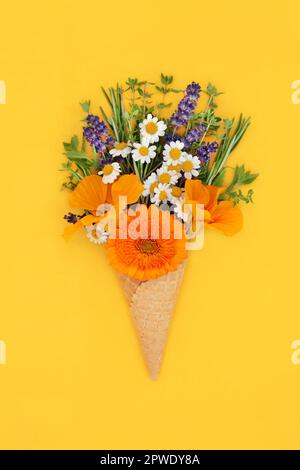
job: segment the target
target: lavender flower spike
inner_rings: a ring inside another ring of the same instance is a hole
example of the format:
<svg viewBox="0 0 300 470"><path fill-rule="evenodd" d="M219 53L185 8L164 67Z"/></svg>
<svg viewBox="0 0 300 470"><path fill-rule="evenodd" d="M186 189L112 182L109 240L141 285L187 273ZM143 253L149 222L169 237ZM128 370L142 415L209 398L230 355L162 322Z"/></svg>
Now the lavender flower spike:
<svg viewBox="0 0 300 470"><path fill-rule="evenodd" d="M170 120L173 126L179 127L184 125L188 122L196 107L200 95L201 89L200 85L194 82L193 82L186 87L186 93L182 100L179 102L177 110L172 115Z"/></svg>
<svg viewBox="0 0 300 470"><path fill-rule="evenodd" d="M197 155L200 161L203 165L207 164L210 160L213 154L217 151L218 147L218 143L215 141L211 143L207 142L205 142L199 147L197 151Z"/></svg>
<svg viewBox="0 0 300 470"><path fill-rule="evenodd" d="M200 139L206 130L206 128L205 124L199 124L199 126L192 128L185 137L183 141L184 141L185 147L189 147L194 143L199 142Z"/></svg>
<svg viewBox="0 0 300 470"><path fill-rule="evenodd" d="M83 128L83 134L85 138L90 144L93 148L94 147L97 153L104 153L108 146L112 145L114 142L112 135L108 133L108 129L105 123L102 120L101 122L99 117L95 115L89 114L86 119L88 126Z"/></svg>
<svg viewBox="0 0 300 470"><path fill-rule="evenodd" d="M201 89L200 85L194 82L193 82L187 86L186 91L187 95L190 95L188 96L196 101L199 99L200 95Z"/></svg>
<svg viewBox="0 0 300 470"><path fill-rule="evenodd" d="M68 223L75 224L78 220L78 218L82 218L70 212L68 214L64 215L63 219L67 220Z"/></svg>

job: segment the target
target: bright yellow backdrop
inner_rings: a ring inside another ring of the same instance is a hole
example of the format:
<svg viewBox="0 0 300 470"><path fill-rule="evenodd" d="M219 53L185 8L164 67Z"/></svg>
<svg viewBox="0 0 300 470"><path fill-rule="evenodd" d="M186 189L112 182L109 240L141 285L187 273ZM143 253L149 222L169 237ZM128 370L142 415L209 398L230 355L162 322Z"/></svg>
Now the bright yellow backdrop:
<svg viewBox="0 0 300 470"><path fill-rule="evenodd" d="M0 77L7 85L7 104L0 107L1 157L1 296L0 337L7 345L7 366L0 365L0 448L300 448L299 407L300 367L291 363L291 342L300 337L299 300L299 224L298 209L300 160L299 149L300 106L291 103L291 82L300 78L299 57L299 2L252 1L247 7L239 1L190 2L152 1L115 2L52 0L45 1L2 1L0 39ZM255 205L244 206L245 224L243 232L232 238L208 232L203 252L192 252L174 319L160 379L155 384L148 379L122 293L102 251L78 235L66 244L61 236L64 226L63 215L67 210L67 193L59 192L63 175L57 171L62 161L62 142L80 130L81 112L77 102L91 98L96 112L102 99L99 88L133 76L157 81L160 71L175 75L179 88L194 79L204 86L210 81L227 93L219 99L221 114L231 116L243 112L252 116L253 125L231 161L241 161L261 175L255 186Z"/></svg>

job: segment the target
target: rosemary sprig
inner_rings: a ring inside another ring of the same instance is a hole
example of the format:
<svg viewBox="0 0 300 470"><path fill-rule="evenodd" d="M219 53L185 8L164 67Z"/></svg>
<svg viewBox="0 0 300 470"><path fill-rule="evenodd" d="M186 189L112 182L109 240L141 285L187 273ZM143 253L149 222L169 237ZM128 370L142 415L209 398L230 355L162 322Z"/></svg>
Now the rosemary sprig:
<svg viewBox="0 0 300 470"><path fill-rule="evenodd" d="M250 124L250 118L244 118L242 114L241 114L237 123L235 127L234 126L235 121L233 117L232 121L228 119L224 120L224 128L225 130L221 140L217 154L215 159L208 174L206 181L207 184L213 184L214 180L219 174L222 170L229 156L236 147L242 138L248 128Z"/></svg>
<svg viewBox="0 0 300 470"><path fill-rule="evenodd" d="M116 89L112 88L112 87L108 89L108 94L103 87L101 88L110 108L111 108L112 115L109 118L101 106L100 109L104 119L108 125L115 138L117 142L127 141L128 137L128 132L129 127L128 118L128 113L126 112L123 100L123 91L121 87L117 83Z"/></svg>

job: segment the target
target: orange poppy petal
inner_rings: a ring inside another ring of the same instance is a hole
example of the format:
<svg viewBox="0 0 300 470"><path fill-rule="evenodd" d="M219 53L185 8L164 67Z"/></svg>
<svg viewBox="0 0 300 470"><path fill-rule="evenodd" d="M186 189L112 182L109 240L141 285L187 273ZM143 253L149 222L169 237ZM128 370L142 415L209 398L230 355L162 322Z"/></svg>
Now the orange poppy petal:
<svg viewBox="0 0 300 470"><path fill-rule="evenodd" d="M212 211L216 206L218 202L218 198L220 194L224 189L223 187L218 186L208 185L206 187L209 193L209 200L206 207L207 210Z"/></svg>
<svg viewBox="0 0 300 470"><path fill-rule="evenodd" d="M204 205L208 204L210 197L210 195L208 191L206 186L203 185L201 181L190 179L186 181L185 186L185 190L187 202L192 201L194 201L200 204L204 204Z"/></svg>
<svg viewBox="0 0 300 470"><path fill-rule="evenodd" d="M82 226L89 226L100 221L101 217L99 216L88 215L86 216L81 218L79 221L80 222Z"/></svg>
<svg viewBox="0 0 300 470"><path fill-rule="evenodd" d="M127 175L123 175L119 177L117 181L113 183L111 189L112 197L114 204L118 204L118 198L121 196L127 196L127 204L132 204L136 202L142 193L143 189L144 189L142 184L136 174L129 174Z"/></svg>
<svg viewBox="0 0 300 470"><path fill-rule="evenodd" d="M73 208L77 208L84 209L92 211L96 210L98 206L104 203L106 199L107 187L103 182L101 177L97 175L91 175L82 179L74 190L71 194L70 199L70 206Z"/></svg>
<svg viewBox="0 0 300 470"><path fill-rule="evenodd" d="M204 219L205 223L206 222L211 220L211 214L208 210L204 210L204 215L203 213Z"/></svg>
<svg viewBox="0 0 300 470"><path fill-rule="evenodd" d="M223 201L218 204L211 214L212 217L211 220L207 225L208 227L213 228L222 232L226 235L234 235L242 229L243 223L243 218L242 213L238 206L234 206L233 202L229 201Z"/></svg>
<svg viewBox="0 0 300 470"><path fill-rule="evenodd" d="M94 223L98 223L101 219L104 216L100 216L86 215L80 219L74 224L69 224L65 227L63 237L67 240L77 231L81 228L83 227L92 225Z"/></svg>
<svg viewBox="0 0 300 470"><path fill-rule="evenodd" d="M113 204L112 193L112 184L108 184L106 185L107 187L106 202L110 204Z"/></svg>

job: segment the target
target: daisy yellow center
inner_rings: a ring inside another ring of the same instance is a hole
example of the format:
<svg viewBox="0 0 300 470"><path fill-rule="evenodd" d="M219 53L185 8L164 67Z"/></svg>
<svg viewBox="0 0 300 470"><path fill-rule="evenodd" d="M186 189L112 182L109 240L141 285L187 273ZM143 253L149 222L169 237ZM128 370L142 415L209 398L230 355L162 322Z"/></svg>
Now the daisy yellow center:
<svg viewBox="0 0 300 470"><path fill-rule="evenodd" d="M152 135L156 133L158 129L157 124L151 121L146 124L145 129L147 133Z"/></svg>
<svg viewBox="0 0 300 470"><path fill-rule="evenodd" d="M113 171L113 166L110 164L108 164L104 166L103 170L103 174L106 176L110 175Z"/></svg>
<svg viewBox="0 0 300 470"><path fill-rule="evenodd" d="M150 187L150 192L153 193L154 193L154 189L157 188L158 184L158 182L156 181L152 183Z"/></svg>
<svg viewBox="0 0 300 470"><path fill-rule="evenodd" d="M189 172L193 169L193 165L191 161L188 160L186 161L182 164L182 168L184 172Z"/></svg>
<svg viewBox="0 0 300 470"><path fill-rule="evenodd" d="M174 171L179 172L181 169L181 165L179 164L175 164L177 165L169 165L168 168L170 171Z"/></svg>
<svg viewBox="0 0 300 470"><path fill-rule="evenodd" d="M126 148L127 146L128 145L124 142L119 142L121 143L117 143L115 147L117 150L122 150Z"/></svg>
<svg viewBox="0 0 300 470"><path fill-rule="evenodd" d="M169 154L173 161L174 160L178 160L180 158L181 154L181 150L178 148L173 148L171 149Z"/></svg>
<svg viewBox="0 0 300 470"><path fill-rule="evenodd" d="M181 188L177 186L173 186L172 191L172 195L175 197L179 197L177 198L181 197L182 193L182 192Z"/></svg>
<svg viewBox="0 0 300 470"><path fill-rule="evenodd" d="M159 195L159 199L162 201L167 198L167 192L165 190L161 190L163 191L160 191Z"/></svg>
<svg viewBox="0 0 300 470"><path fill-rule="evenodd" d="M139 150L140 155L143 156L147 156L149 152L149 149L145 146L141 146Z"/></svg>
<svg viewBox="0 0 300 470"><path fill-rule="evenodd" d="M141 239L136 241L136 247L142 254L146 254L149 255L157 253L159 250L159 246L156 240L148 239Z"/></svg>
<svg viewBox="0 0 300 470"><path fill-rule="evenodd" d="M168 173L164 173L160 175L159 178L160 183L166 184L170 182L171 178L171 177Z"/></svg>

